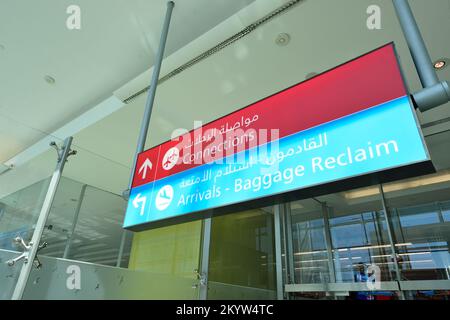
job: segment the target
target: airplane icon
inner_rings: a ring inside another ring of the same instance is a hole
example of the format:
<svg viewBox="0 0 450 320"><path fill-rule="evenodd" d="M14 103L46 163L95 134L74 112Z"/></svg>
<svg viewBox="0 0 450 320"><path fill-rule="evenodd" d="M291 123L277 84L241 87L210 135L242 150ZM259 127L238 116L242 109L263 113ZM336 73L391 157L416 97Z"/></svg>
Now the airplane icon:
<svg viewBox="0 0 450 320"><path fill-rule="evenodd" d="M171 198L172 197L167 194L167 190L165 189L163 189L159 196L160 197L164 199L170 200Z"/></svg>
<svg viewBox="0 0 450 320"><path fill-rule="evenodd" d="M164 170L169 170L173 168L177 163L179 159L180 154L178 153L180 152L178 148L174 147L174 148L169 149L164 156L162 162L162 166Z"/></svg>
<svg viewBox="0 0 450 320"><path fill-rule="evenodd" d="M169 158L163 165L164 167L171 166L169 165L173 162L172 161L171 162Z"/></svg>
<svg viewBox="0 0 450 320"><path fill-rule="evenodd" d="M174 191L171 185L166 185L159 190L156 196L155 203L156 208L160 211L162 211L169 207L174 197Z"/></svg>

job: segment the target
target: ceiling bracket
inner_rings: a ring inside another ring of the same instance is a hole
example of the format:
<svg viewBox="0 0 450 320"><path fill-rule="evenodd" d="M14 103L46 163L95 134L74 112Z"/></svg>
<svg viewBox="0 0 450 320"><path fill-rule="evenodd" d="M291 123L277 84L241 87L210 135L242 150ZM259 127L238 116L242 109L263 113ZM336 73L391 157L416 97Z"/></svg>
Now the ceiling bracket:
<svg viewBox="0 0 450 320"><path fill-rule="evenodd" d="M55 141L51 141L49 145L55 149L57 153L58 157L57 163L61 162L66 147L65 146L61 147L58 146ZM77 153L77 151L75 150L69 149L69 151L66 158L66 162L69 156L76 155Z"/></svg>

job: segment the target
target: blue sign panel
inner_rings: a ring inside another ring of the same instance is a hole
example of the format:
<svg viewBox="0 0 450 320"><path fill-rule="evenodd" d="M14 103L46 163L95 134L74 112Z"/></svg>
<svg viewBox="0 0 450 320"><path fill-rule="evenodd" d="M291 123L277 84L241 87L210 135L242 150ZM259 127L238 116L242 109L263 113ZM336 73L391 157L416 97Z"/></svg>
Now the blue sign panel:
<svg viewBox="0 0 450 320"><path fill-rule="evenodd" d="M202 165L132 189L128 206L124 227L128 227L176 217L189 213L197 212L314 186L406 165L427 161L429 157L408 96L400 98L330 122L282 138L277 141L252 148L219 161Z"/></svg>

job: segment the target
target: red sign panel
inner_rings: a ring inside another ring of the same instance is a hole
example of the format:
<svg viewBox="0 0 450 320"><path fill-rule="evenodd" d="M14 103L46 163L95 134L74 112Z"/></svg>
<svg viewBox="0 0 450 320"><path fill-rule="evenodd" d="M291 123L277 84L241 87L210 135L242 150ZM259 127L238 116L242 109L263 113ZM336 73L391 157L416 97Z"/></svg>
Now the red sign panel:
<svg viewBox="0 0 450 320"><path fill-rule="evenodd" d="M321 75L298 84L203 126L199 129L193 130L179 137L175 140L169 141L141 153L138 158L132 186L134 188L213 161L265 143L341 118L408 94L397 63L393 44L389 44L359 58L335 68ZM260 140L258 134L266 129L268 133L265 140ZM379 60L386 62L386 67L379 68Z"/></svg>

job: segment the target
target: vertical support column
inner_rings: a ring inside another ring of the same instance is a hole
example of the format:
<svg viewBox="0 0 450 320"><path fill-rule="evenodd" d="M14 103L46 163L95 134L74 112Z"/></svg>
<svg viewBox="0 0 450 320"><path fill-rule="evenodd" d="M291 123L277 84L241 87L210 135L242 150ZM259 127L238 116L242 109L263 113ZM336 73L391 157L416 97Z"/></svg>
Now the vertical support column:
<svg viewBox="0 0 450 320"><path fill-rule="evenodd" d="M402 229L400 214L398 209L393 208L389 208L389 213L390 223L389 227L393 230L398 230L398 234L395 234L395 238L393 240L397 243L405 243L406 239L403 228ZM406 256L402 259L404 259L406 263L406 260L410 261L411 257L410 256Z"/></svg>
<svg viewBox="0 0 450 320"><path fill-rule="evenodd" d="M286 222L285 209L283 204L279 204L280 210L279 209L280 214L280 229L281 227L280 233L281 238L282 262L283 280L283 284L285 284L289 283L289 267L287 249L287 243L286 226Z"/></svg>
<svg viewBox="0 0 450 320"><path fill-rule="evenodd" d="M292 223L291 210L290 203L286 203L281 206L283 206L283 223L284 221L283 228L284 230L283 235L285 239L284 241L285 245L285 257L287 274L286 283L289 284L295 284L295 268L294 259L293 242Z"/></svg>
<svg viewBox="0 0 450 320"><path fill-rule="evenodd" d="M199 287L199 300L207 300L208 288L209 263L210 254L211 230L212 218L208 218L203 220L203 225L201 255L199 278L200 282Z"/></svg>
<svg viewBox="0 0 450 320"><path fill-rule="evenodd" d="M267 260L268 274L268 279L269 283L275 283L276 285L276 263L274 263L275 259L275 253L274 248L271 244L268 247L266 262ZM266 213L266 219L267 235L268 239L274 239L274 230L273 219L273 215L270 211L270 213ZM272 244L272 242L269 243Z"/></svg>
<svg viewBox="0 0 450 320"><path fill-rule="evenodd" d="M372 218L374 222L375 231L376 231L378 245L383 244L384 242L382 231L383 230L380 218L379 212L377 211L373 212L372 213Z"/></svg>
<svg viewBox="0 0 450 320"><path fill-rule="evenodd" d="M164 23L161 35L159 47L156 57L150 86L148 96L146 101L144 113L142 121L136 150L133 161L133 165L130 177L128 188L124 193L124 196L128 199L131 188L133 176L136 169L136 163L138 154L144 151L147 135L152 113L152 111L156 95L156 91L157 87L166 45L170 25L173 9L176 4L172 1L167 2L167 9Z"/></svg>
<svg viewBox="0 0 450 320"><path fill-rule="evenodd" d="M398 263L397 254L395 246L394 238L390 221L390 215L388 211L388 206L387 206L383 187L380 183L379 187L382 203L383 209L385 213L385 216L387 232L390 246L392 254L392 260L394 264L394 268L396 275L397 281L400 282L401 280L401 272L400 272ZM405 299L404 292L400 290L400 297L403 301Z"/></svg>
<svg viewBox="0 0 450 320"><path fill-rule="evenodd" d="M128 230L123 230L122 233L120 245L117 259L116 263L116 267L120 268L121 266L122 259L123 257L123 253L126 241L127 236L129 232Z"/></svg>
<svg viewBox="0 0 450 320"><path fill-rule="evenodd" d="M69 257L70 252L74 234L78 220L79 215L84 198L87 186L88 185L84 184L81 189L80 194L75 212L68 240L64 251L63 258L66 259Z"/></svg>
<svg viewBox="0 0 450 320"><path fill-rule="evenodd" d="M69 155L73 154L70 149L73 138L70 137L65 140L64 145L58 153L58 162L49 184L47 193L43 203L33 235L29 245L29 250L26 255L17 282L15 289L12 296L12 300L18 300L22 299L33 264L45 226L47 222L50 211L60 180L66 161Z"/></svg>
<svg viewBox="0 0 450 320"><path fill-rule="evenodd" d="M276 273L276 284L277 300L283 300L284 296L283 278L282 265L282 261L281 226L280 205L274 205L274 219L275 251Z"/></svg>
<svg viewBox="0 0 450 320"><path fill-rule="evenodd" d="M438 202L437 201L436 206L438 209L438 214L440 223L445 223L445 221L442 209L440 202Z"/></svg>
<svg viewBox="0 0 450 320"><path fill-rule="evenodd" d="M442 226L445 222L445 221L442 208L440 202L436 202L435 207L436 205L438 212L439 222ZM437 259L439 264L440 263L442 265L447 265L448 267L448 258L444 260L442 256L440 255L439 254ZM447 280L450 280L450 276L449 269L447 266L445 269Z"/></svg>
<svg viewBox="0 0 450 320"><path fill-rule="evenodd" d="M324 219L324 227L326 244L327 248L328 264L330 278L330 282L335 283L336 281L336 277L335 268L333 260L333 256L332 243L329 219L328 207L327 207L326 203L322 203L322 211Z"/></svg>

